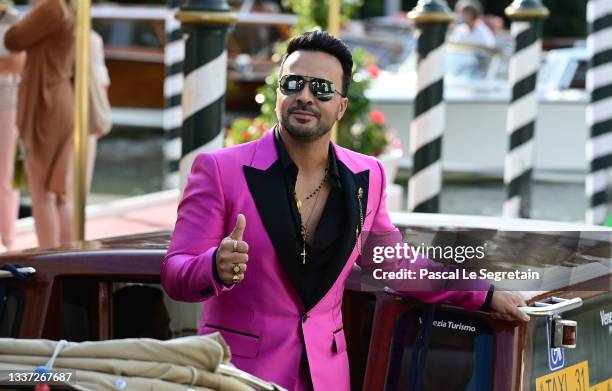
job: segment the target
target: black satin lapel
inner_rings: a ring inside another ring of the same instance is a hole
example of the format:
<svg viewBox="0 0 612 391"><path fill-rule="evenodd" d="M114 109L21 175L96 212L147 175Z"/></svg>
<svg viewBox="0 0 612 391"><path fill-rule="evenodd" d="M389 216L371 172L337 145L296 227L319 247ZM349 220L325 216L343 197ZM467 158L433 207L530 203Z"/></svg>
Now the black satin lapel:
<svg viewBox="0 0 612 391"><path fill-rule="evenodd" d="M247 184L265 228L271 240L278 257L293 286L298 287L300 282L299 257L301 250L298 246L299 242L297 238L295 228L291 225L292 219L281 170L277 161L265 171L247 166L243 166Z"/></svg>
<svg viewBox="0 0 612 391"><path fill-rule="evenodd" d="M367 213L367 202L369 190L369 170L367 170L353 174L342 162L338 161L343 193L347 208L348 214L348 220L345 233L339 248L338 257L341 261L338 270L339 274L348 259L356 243L357 237L356 230L361 231L360 206L361 204L361 213L364 219ZM360 188L362 191L362 198L360 203L358 200L358 193Z"/></svg>
<svg viewBox="0 0 612 391"><path fill-rule="evenodd" d="M339 245L337 254L334 258L328 274L322 277L322 282L317 295L317 302L322 299L329 290L333 286L346 263L355 246L357 237L356 233L356 229L361 230L359 212L359 204L357 196L360 187L363 191L361 204L364 220L366 215L369 178L369 170L353 174L339 159L338 166L342 187L341 189L347 210L347 222L343 236Z"/></svg>

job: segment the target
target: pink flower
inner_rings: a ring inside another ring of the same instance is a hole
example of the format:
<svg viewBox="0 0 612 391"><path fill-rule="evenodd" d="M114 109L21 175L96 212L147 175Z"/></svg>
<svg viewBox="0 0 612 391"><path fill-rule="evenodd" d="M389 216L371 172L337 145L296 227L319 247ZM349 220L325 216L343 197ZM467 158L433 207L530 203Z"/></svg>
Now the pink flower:
<svg viewBox="0 0 612 391"><path fill-rule="evenodd" d="M384 115L381 111L377 110L374 110L370 111L369 116L370 120L375 124L379 125L383 125L385 123L385 119Z"/></svg>
<svg viewBox="0 0 612 391"><path fill-rule="evenodd" d="M376 78L378 77L380 73L380 69L375 65L369 65L367 69L368 73L372 78Z"/></svg>

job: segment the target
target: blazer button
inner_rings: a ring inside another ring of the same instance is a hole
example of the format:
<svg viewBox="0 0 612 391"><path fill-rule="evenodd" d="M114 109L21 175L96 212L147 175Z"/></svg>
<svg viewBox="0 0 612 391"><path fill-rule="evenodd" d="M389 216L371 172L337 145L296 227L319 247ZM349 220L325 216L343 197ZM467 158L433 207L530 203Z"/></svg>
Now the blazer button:
<svg viewBox="0 0 612 391"><path fill-rule="evenodd" d="M200 290L200 295L205 297L213 293L213 291L212 287L207 287Z"/></svg>
<svg viewBox="0 0 612 391"><path fill-rule="evenodd" d="M308 318L308 315L307 314L303 314L301 318L301 322L304 323L305 323Z"/></svg>

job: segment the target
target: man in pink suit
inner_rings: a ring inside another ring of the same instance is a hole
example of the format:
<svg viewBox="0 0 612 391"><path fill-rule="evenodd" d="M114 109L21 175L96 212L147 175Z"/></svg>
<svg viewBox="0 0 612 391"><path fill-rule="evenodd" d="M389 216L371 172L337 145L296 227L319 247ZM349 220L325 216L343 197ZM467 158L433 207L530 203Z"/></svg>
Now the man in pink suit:
<svg viewBox="0 0 612 391"><path fill-rule="evenodd" d="M308 32L292 38L281 66L276 108L280 124L257 141L200 155L195 160L179 209L174 235L163 265L161 277L165 290L173 299L194 302L206 300L199 331L201 335L219 331L229 343L235 366L292 390L350 390L349 371L341 309L344 284L355 262L360 263L357 243L361 232L397 232L386 211L384 170L378 160L339 147L330 141L332 125L343 116L348 104L346 96L351 77L352 57L344 43L324 32ZM489 307L499 317L525 320L516 305L525 305L520 298L510 293L483 289L478 291L448 292L419 292L414 295L422 301L455 303L469 310Z"/></svg>

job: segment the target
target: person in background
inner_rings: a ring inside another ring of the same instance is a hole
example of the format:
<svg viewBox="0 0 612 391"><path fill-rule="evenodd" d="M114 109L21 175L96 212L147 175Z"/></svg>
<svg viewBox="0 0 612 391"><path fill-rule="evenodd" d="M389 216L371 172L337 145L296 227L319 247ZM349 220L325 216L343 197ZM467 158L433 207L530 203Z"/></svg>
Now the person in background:
<svg viewBox="0 0 612 391"><path fill-rule="evenodd" d="M56 246L71 240L72 230L71 162L73 153L73 119L74 96L72 81L74 64L75 20L76 0L36 0L28 14L7 31L5 41L6 48L14 52L25 51L27 56L18 95L17 125L24 150L25 166L39 246L43 247Z"/></svg>
<svg viewBox="0 0 612 391"><path fill-rule="evenodd" d="M110 79L108 70L105 64L104 45L102 38L98 33L91 29L90 36L90 77L96 78L96 81L102 85L106 93L110 85ZM87 182L87 190L90 191L94 171L98 139L104 136L104 134L101 129L96 129L92 123L89 130L88 145Z"/></svg>
<svg viewBox="0 0 612 391"><path fill-rule="evenodd" d="M19 194L13 187L14 160L16 152L18 133L16 124L17 94L21 74L25 58L25 54L17 54L8 52L2 43L4 35L9 28L18 21L18 14L9 1L2 0L0 4L0 240L0 253L12 250L15 222L18 216Z"/></svg>
<svg viewBox="0 0 612 391"><path fill-rule="evenodd" d="M457 3L456 10L460 16L459 23L453 27L447 41L454 43L485 47L486 48L495 48L496 44L495 36L489 27L481 20L482 9L479 3L473 1L467 2L461 1Z"/></svg>

